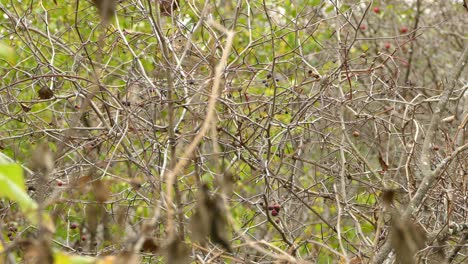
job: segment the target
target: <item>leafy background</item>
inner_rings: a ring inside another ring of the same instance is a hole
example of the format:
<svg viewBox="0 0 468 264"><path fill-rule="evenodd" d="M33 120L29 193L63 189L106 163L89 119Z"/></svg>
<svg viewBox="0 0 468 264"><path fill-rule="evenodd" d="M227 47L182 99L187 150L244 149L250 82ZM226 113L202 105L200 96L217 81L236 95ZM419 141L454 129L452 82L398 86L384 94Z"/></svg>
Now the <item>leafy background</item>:
<svg viewBox="0 0 468 264"><path fill-rule="evenodd" d="M0 167L2 254L6 262L73 263L100 261L106 263L191 263L274 263L339 263L380 262L378 252L384 252L392 227L404 235L392 237L404 247L392 246L398 261L447 261L463 263L467 250L456 246L466 242L467 197L466 148L466 70L456 64L466 51L466 9L458 1L181 1L172 7L172 1L82 1L0 1L0 75L0 148L4 166ZM185 153L207 119L212 89L217 79L221 82L210 127L193 153ZM403 213L422 187L421 180L439 167L438 173L409 218ZM182 159L188 164L175 174L174 192L167 185L168 174ZM439 108L445 91L450 91L446 106ZM227 38L231 31L236 33L231 46ZM216 65L223 65L221 77L216 75ZM228 51L226 62L221 56ZM381 198L390 195L389 202Z"/></svg>

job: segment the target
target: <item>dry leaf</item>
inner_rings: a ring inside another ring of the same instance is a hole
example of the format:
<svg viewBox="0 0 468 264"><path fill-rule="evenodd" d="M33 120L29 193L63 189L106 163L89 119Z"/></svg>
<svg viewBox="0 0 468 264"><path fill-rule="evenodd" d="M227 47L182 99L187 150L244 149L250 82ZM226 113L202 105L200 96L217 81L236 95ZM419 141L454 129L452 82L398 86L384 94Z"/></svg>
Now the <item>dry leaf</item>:
<svg viewBox="0 0 468 264"><path fill-rule="evenodd" d="M88 183L92 181L92 180L91 176L87 175L86 176L82 176L80 177L76 180L75 185L79 188L83 190L87 185Z"/></svg>
<svg viewBox="0 0 468 264"><path fill-rule="evenodd" d="M381 197L382 197L382 200L386 206L390 206L394 200L395 190L393 190L387 189L389 190L384 190Z"/></svg>
<svg viewBox="0 0 468 264"><path fill-rule="evenodd" d="M146 252L150 252L154 253L158 251L159 247L154 238L146 237L141 247L141 251Z"/></svg>
<svg viewBox="0 0 468 264"><path fill-rule="evenodd" d="M109 199L110 195L110 192L108 188L103 182L102 180L96 180L92 182L92 183L94 194L96 198L97 201L101 203L105 202Z"/></svg>
<svg viewBox="0 0 468 264"><path fill-rule="evenodd" d="M186 264L190 263L190 254L189 256L190 251L188 247L178 238L175 239L174 239L169 243L168 243L165 249L166 253L167 261L166 263L177 264Z"/></svg>
<svg viewBox="0 0 468 264"><path fill-rule="evenodd" d="M383 156L381 152L379 152L379 156L378 159L382 169L383 172L384 170L384 172L388 170L388 166L384 159L383 160Z"/></svg>
<svg viewBox="0 0 468 264"><path fill-rule="evenodd" d="M26 264L53 264L53 255L51 250L47 245L46 243L42 243L36 240L26 244L25 249L25 254L24 259Z"/></svg>
<svg viewBox="0 0 468 264"><path fill-rule="evenodd" d="M31 161L31 168L34 170L45 173L48 173L54 169L54 159L53 154L50 150L48 145L46 144L40 144L42 145L38 145L32 154Z"/></svg>
<svg viewBox="0 0 468 264"><path fill-rule="evenodd" d="M160 11L161 15L166 16L170 16L174 11L178 9L179 5L179 0L159 0L160 7Z"/></svg>
<svg viewBox="0 0 468 264"><path fill-rule="evenodd" d="M227 234L226 228L228 224L224 211L220 203L221 199L218 197L210 197L208 191L208 186L203 185L199 193L199 197L197 206L197 210L192 217L190 224L194 240L204 243L209 235L212 241L212 242L221 246L225 249L230 252L232 251Z"/></svg>
<svg viewBox="0 0 468 264"><path fill-rule="evenodd" d="M121 253L120 253L112 263L115 264L136 264L141 263L140 257L132 252L125 251Z"/></svg>
<svg viewBox="0 0 468 264"><path fill-rule="evenodd" d="M107 21L111 18L112 18L116 9L117 1L118 0L93 0L94 5L96 6L98 10L102 20Z"/></svg>
<svg viewBox="0 0 468 264"><path fill-rule="evenodd" d="M138 178L132 178L130 181L130 185L131 185L133 189L137 190L141 188L142 186L142 181L143 183L142 179Z"/></svg>
<svg viewBox="0 0 468 264"><path fill-rule="evenodd" d="M232 193L235 182L239 179L238 178L234 173L229 172L225 172L224 174L223 181L223 186L224 192L226 195L230 195Z"/></svg>
<svg viewBox="0 0 468 264"><path fill-rule="evenodd" d="M21 105L23 111L25 112L29 112L31 109L31 107L29 107L26 105L21 103L20 105Z"/></svg>
<svg viewBox="0 0 468 264"><path fill-rule="evenodd" d="M395 250L397 260L402 264L413 264L417 263L415 256L417 253L419 251L425 247L426 235L423 229L412 221L408 219L400 219L395 213L392 218L391 241L392 246Z"/></svg>

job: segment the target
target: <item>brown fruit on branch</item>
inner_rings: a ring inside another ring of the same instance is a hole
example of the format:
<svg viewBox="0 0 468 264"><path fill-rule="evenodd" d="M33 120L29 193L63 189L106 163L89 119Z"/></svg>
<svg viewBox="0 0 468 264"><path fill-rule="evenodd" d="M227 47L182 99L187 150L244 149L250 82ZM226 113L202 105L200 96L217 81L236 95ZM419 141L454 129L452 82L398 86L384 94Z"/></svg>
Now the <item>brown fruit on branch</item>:
<svg viewBox="0 0 468 264"><path fill-rule="evenodd" d="M49 99L53 97L54 95L53 91L49 88L46 86L42 86L42 87L38 92L40 100L41 99Z"/></svg>

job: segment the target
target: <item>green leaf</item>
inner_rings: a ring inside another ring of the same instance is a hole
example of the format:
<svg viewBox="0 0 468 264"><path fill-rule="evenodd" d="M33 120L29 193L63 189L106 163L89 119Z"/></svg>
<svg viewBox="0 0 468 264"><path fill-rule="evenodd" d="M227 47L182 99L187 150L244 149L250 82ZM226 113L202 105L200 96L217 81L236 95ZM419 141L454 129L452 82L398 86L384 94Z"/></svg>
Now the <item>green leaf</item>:
<svg viewBox="0 0 468 264"><path fill-rule="evenodd" d="M10 164L0 164L0 190L2 190L0 197L7 198L18 203L22 211L31 222L38 225L39 219L37 213L38 205L26 192L23 175L23 171L20 165L16 164L8 163ZM54 232L55 230L53 223L49 215L44 213L42 217L44 226L50 230L48 231Z"/></svg>
<svg viewBox="0 0 468 264"><path fill-rule="evenodd" d="M54 255L54 263L57 264L71 264L70 256L61 252L56 252Z"/></svg>
<svg viewBox="0 0 468 264"><path fill-rule="evenodd" d="M0 254L0 264L4 264L4 262L5 254ZM0 252L3 252L4 249L1 242L0 244Z"/></svg>
<svg viewBox="0 0 468 264"><path fill-rule="evenodd" d="M25 188L22 168L17 164L2 164L0 167L0 187L2 190L1 196L5 197L17 202L23 210L29 211L27 210L37 209L37 204L26 194Z"/></svg>
<svg viewBox="0 0 468 264"><path fill-rule="evenodd" d="M330 5L330 6L326 8L325 12L328 13L332 12L335 8L333 5Z"/></svg>
<svg viewBox="0 0 468 264"><path fill-rule="evenodd" d="M0 167L0 173L2 173L8 176L12 182L16 184L18 187L24 189L22 190L26 190L25 187L23 175L23 171L20 165L18 164L10 163L6 163L8 164L1 164Z"/></svg>
<svg viewBox="0 0 468 264"><path fill-rule="evenodd" d="M320 4L321 0L313 0L308 4L311 6L316 6Z"/></svg>
<svg viewBox="0 0 468 264"><path fill-rule="evenodd" d="M96 259L91 257L82 256L65 254L66 253L60 252L56 252L54 255L54 264L89 264L96 263Z"/></svg>
<svg viewBox="0 0 468 264"><path fill-rule="evenodd" d="M0 43L0 58L2 58L8 61L9 63L14 64L16 60L16 57L14 49L2 43Z"/></svg>
<svg viewBox="0 0 468 264"><path fill-rule="evenodd" d="M322 68L325 72L326 71L330 70L336 67L336 62L330 61L326 62L322 67Z"/></svg>

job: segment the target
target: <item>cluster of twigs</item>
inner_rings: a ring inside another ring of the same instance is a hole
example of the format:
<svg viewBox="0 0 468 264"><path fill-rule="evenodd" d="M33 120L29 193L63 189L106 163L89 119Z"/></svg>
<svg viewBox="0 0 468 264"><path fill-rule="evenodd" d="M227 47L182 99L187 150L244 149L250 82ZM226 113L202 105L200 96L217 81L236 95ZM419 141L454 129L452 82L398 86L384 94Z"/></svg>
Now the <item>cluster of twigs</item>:
<svg viewBox="0 0 468 264"><path fill-rule="evenodd" d="M74 0L54 3L33 2L29 4L0 3L2 34L17 51L18 62L1 64L0 111L0 146L2 154L23 165L27 175L30 194L53 216L59 231L49 239L54 245L66 251L89 255L136 253L152 264L165 255L167 263L209 262L264 263L319 263L329 261L348 263L382 263L396 259L404 264L427 260L460 263L466 258L468 174L466 132L468 120L468 96L466 80L467 46L458 23L443 17L460 11L450 3L440 3L444 8L430 8L417 1L409 30L394 30L399 12L382 14L369 3L350 1L300 1L292 5L294 15L277 1L152 1ZM2 201L2 233L11 221L27 226L10 203ZM21 249L21 243L35 235L35 230L26 228L14 236L8 250ZM53 163L45 176L36 167L53 154ZM441 54L429 53L422 43L428 41L431 49L437 49ZM429 41L435 36L444 39L444 44Z"/></svg>

